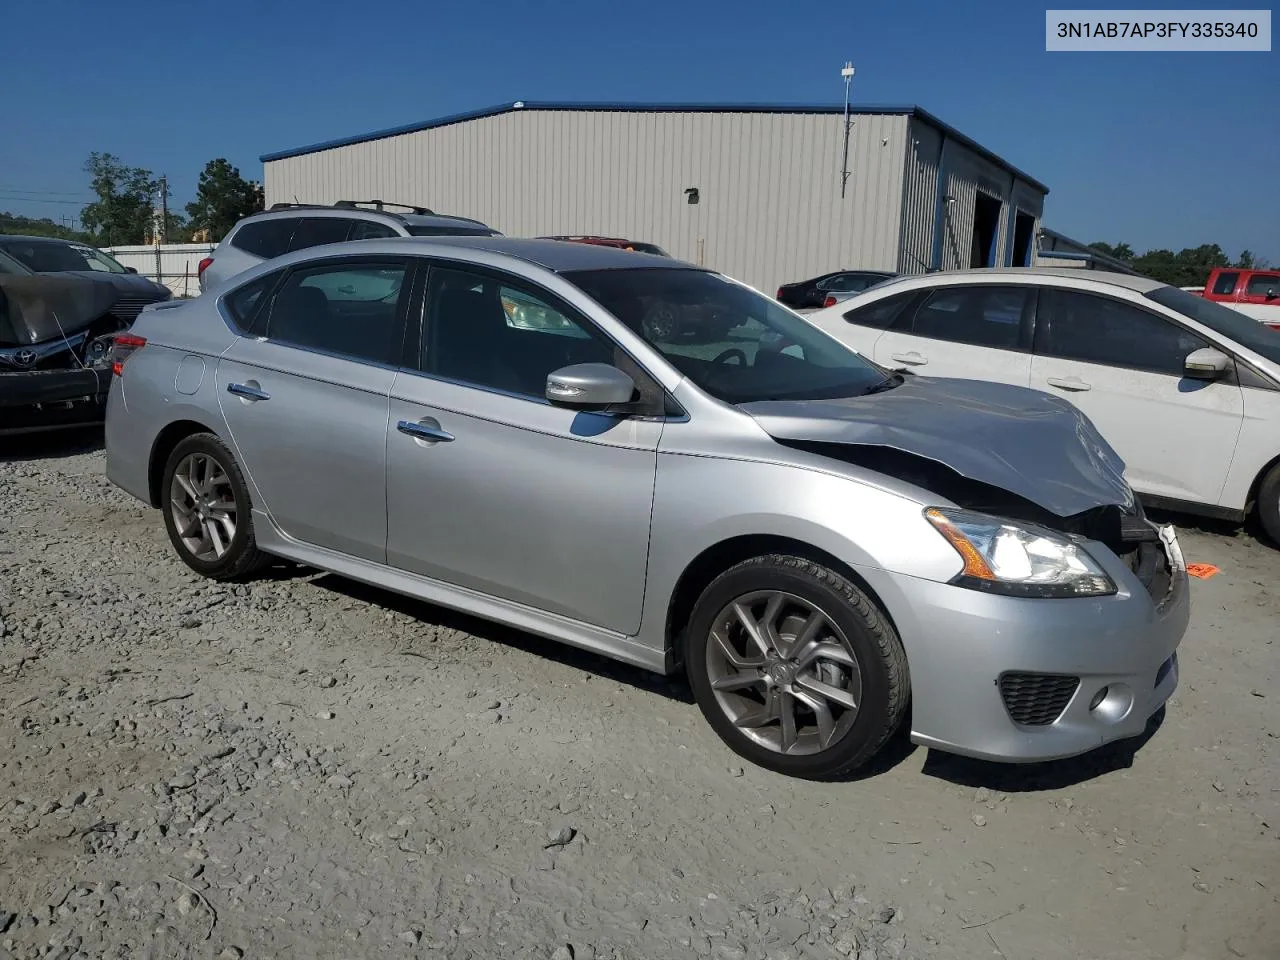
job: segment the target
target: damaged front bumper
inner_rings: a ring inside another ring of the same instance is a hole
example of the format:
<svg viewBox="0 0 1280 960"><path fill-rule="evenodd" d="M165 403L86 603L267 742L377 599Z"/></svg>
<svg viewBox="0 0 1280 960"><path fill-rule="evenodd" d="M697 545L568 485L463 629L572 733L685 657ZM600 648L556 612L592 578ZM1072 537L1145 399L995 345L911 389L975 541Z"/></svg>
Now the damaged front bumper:
<svg viewBox="0 0 1280 960"><path fill-rule="evenodd" d="M110 365L105 363L84 368L0 372L0 434L14 434L95 425L103 421L111 377Z"/></svg>

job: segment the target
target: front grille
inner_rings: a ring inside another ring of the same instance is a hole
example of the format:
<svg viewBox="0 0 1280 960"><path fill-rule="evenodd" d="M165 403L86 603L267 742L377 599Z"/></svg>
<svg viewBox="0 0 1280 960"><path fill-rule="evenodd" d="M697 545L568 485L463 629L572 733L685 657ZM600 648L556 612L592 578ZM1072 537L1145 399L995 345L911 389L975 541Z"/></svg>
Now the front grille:
<svg viewBox="0 0 1280 960"><path fill-rule="evenodd" d="M1071 699L1079 685L1079 678L1075 676L1048 674L1014 672L1001 674L998 683L1004 704L1011 718L1020 725L1037 726L1052 724L1061 714Z"/></svg>
<svg viewBox="0 0 1280 960"><path fill-rule="evenodd" d="M111 314L126 324L131 324L145 306L159 298L135 297L120 297L110 309Z"/></svg>

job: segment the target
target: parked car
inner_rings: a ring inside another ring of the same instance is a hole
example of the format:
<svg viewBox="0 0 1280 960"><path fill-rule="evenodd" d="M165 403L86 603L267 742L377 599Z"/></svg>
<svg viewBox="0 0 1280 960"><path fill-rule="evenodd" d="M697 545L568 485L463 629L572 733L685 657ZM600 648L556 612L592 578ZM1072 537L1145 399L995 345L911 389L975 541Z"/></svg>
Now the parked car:
<svg viewBox="0 0 1280 960"><path fill-rule="evenodd" d="M109 383L108 355L114 335L127 327L141 307L137 298L122 292L116 276L87 271L39 273L6 253L0 244L0 435L97 424L103 419ZM153 301L170 297L168 289L161 287L150 295Z"/></svg>
<svg viewBox="0 0 1280 960"><path fill-rule="evenodd" d="M1089 416L1126 462L1128 482L1150 504L1239 521L1255 510L1272 539L1280 539L1280 336L1232 309L1148 278L1095 271L1011 268L954 272L895 280L807 319L881 365L938 376L970 378L1027 386L1064 397Z"/></svg>
<svg viewBox="0 0 1280 960"><path fill-rule="evenodd" d="M768 768L800 777L836 777L873 757L912 707L912 739L939 749L1007 761L1067 756L1137 733L1177 686L1177 649L1190 613L1185 568L1173 530L1147 522L1121 474L1122 463L1085 416L1063 400L1021 387L897 376L869 362L771 299L708 269L596 245L499 237L344 243L287 255L254 268L211 295L147 311L119 341L107 419L107 477L160 511L176 554L196 572L217 579L244 577L279 556L478 615L663 673L686 672L705 718L735 752ZM657 301L696 324L708 303L736 322L720 343L654 335L642 320ZM517 323L505 303L539 309L540 325Z"/></svg>
<svg viewBox="0 0 1280 960"><path fill-rule="evenodd" d="M1213 269L1203 289L1203 296L1207 299L1224 305L1265 323L1274 330L1280 330L1280 269L1250 269L1221 267Z"/></svg>
<svg viewBox="0 0 1280 960"><path fill-rule="evenodd" d="M114 308L116 314L131 320L145 305L169 298L172 294L168 288L121 264L107 253L90 245L58 238L0 235L0 250L32 273L82 276L108 284L118 293Z"/></svg>
<svg viewBox="0 0 1280 960"><path fill-rule="evenodd" d="M776 300L795 309L813 309L832 306L841 301L895 276L893 272L858 270L843 270L825 274L806 280L783 285L777 289Z"/></svg>
<svg viewBox="0 0 1280 960"><path fill-rule="evenodd" d="M588 235L561 235L557 236L544 236L536 239L548 239L613 247L636 252L646 253L658 256L670 256L667 252L657 245L652 243L618 238Z"/></svg>
<svg viewBox="0 0 1280 960"><path fill-rule="evenodd" d="M351 240L382 239L400 236L499 236L499 232L475 219L436 213L425 207L373 200L369 201L340 201L330 205L275 202L268 210L240 220L208 256L198 263L198 280L202 292L264 261L293 251Z"/></svg>

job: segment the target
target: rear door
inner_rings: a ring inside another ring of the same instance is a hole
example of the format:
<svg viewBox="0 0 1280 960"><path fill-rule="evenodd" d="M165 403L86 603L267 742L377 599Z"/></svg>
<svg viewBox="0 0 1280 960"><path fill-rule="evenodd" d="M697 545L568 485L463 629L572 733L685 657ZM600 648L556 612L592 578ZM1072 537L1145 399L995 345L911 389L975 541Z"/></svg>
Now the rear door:
<svg viewBox="0 0 1280 960"><path fill-rule="evenodd" d="M256 508L265 509L287 536L365 559L384 562L387 530L385 484L388 400L403 334L403 318L411 284L409 260L391 257L350 257L302 265L286 273L271 298L251 323L253 335L238 338L219 360L218 396L239 458L257 492Z"/></svg>
<svg viewBox="0 0 1280 960"><path fill-rule="evenodd" d="M1203 504L1217 504L1236 448L1243 415L1243 397L1234 375L1213 382L1183 377L1186 355L1211 344L1193 332L1160 315L1127 302L1099 294L1061 288L1043 288L1039 296L1031 386L1065 398L1087 414L1126 463L1126 478L1139 493Z"/></svg>
<svg viewBox="0 0 1280 960"><path fill-rule="evenodd" d="M1030 352L1035 290L1027 285L997 284L965 284L932 288L913 309L904 311L875 343L873 358L880 365L923 375L984 380L1026 386L1030 378Z"/></svg>

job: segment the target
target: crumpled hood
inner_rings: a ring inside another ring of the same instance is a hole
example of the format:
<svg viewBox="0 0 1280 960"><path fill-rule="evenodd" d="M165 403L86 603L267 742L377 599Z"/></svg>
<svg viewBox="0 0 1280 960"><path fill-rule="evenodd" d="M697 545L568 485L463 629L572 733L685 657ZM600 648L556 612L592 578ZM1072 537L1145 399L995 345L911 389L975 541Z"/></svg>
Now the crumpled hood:
<svg viewBox="0 0 1280 960"><path fill-rule="evenodd" d="M978 381L908 376L899 387L868 396L812 401L762 401L740 405L775 439L891 448L941 463L963 476L1013 493L1060 517L1069 517L1099 506L1132 507L1134 496L1123 476L1124 463L1088 419L1067 401L1033 389Z"/></svg>
<svg viewBox="0 0 1280 960"><path fill-rule="evenodd" d="M83 330L107 313L120 295L115 285L68 274L39 274L30 276L0 275L0 292L5 300L0 311L0 348L31 345Z"/></svg>
<svg viewBox="0 0 1280 960"><path fill-rule="evenodd" d="M111 285L116 291L118 296L156 298L167 297L170 293L168 288L140 274L128 273L111 273L93 270L88 271L64 271L56 275L80 277Z"/></svg>

